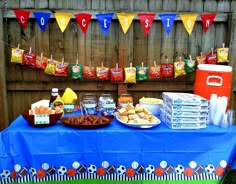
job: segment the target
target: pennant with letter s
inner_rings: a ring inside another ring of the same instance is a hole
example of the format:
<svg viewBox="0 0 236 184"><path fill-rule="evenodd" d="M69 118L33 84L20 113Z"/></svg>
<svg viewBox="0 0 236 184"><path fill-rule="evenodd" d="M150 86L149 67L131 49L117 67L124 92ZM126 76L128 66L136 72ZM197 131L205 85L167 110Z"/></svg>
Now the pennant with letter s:
<svg viewBox="0 0 236 184"><path fill-rule="evenodd" d="M216 16L216 14L214 13L210 14L201 14L200 16L202 20L203 27L205 34L207 32L209 28L212 24Z"/></svg>
<svg viewBox="0 0 236 184"><path fill-rule="evenodd" d="M172 29L174 23L175 17L176 19L176 14L159 14L161 20L165 30L167 34L168 35L169 35Z"/></svg>
<svg viewBox="0 0 236 184"><path fill-rule="evenodd" d="M127 32L135 16L135 14L129 13L117 13L117 16L123 31L125 33Z"/></svg>
<svg viewBox="0 0 236 184"><path fill-rule="evenodd" d="M149 30L150 30L154 19L156 15L157 14L151 14L143 13L145 14L140 13L139 15L138 13L138 16L140 20L142 27L146 36L148 35Z"/></svg>
<svg viewBox="0 0 236 184"><path fill-rule="evenodd" d="M191 35L193 28L195 24L195 22L197 18L198 14L180 14L180 16L184 25L185 28L189 34L190 35Z"/></svg>
<svg viewBox="0 0 236 184"><path fill-rule="evenodd" d="M48 23L49 19L51 15L51 13L47 12L33 12L34 15L36 19L36 21L42 31L44 32L46 31L46 27Z"/></svg>
<svg viewBox="0 0 236 184"><path fill-rule="evenodd" d="M24 10L14 10L14 14L15 14L20 25L24 28L27 26L28 20L30 15L30 11Z"/></svg>
<svg viewBox="0 0 236 184"><path fill-rule="evenodd" d="M101 28L103 32L104 36L107 36L108 31L113 17L114 13L102 13L100 14L96 14L96 16L99 22Z"/></svg>
<svg viewBox="0 0 236 184"><path fill-rule="evenodd" d="M54 15L58 24L58 25L62 32L64 32L67 27L70 20L72 16L72 14L70 13L54 13Z"/></svg>
<svg viewBox="0 0 236 184"><path fill-rule="evenodd" d="M84 34L85 36L87 31L87 30L90 23L91 18L92 14L84 13L78 13L80 14L75 14L76 19L81 29Z"/></svg>

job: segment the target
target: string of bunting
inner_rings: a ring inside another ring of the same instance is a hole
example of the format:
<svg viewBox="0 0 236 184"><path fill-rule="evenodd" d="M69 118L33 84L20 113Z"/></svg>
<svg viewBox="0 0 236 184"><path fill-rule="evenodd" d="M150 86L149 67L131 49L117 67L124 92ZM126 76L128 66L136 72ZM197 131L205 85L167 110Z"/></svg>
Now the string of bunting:
<svg viewBox="0 0 236 184"><path fill-rule="evenodd" d="M48 12L39 12L35 11L33 14L35 18L38 25L44 33L49 20L52 15L54 16L61 31L64 32L68 25L72 16L75 16L77 22L83 33L86 34L88 28L91 20L92 14L88 13L81 13L75 14L59 12L54 13ZM159 15L161 21L167 35L171 33L172 28L177 15L176 13L164 13L160 14L152 13L139 13L137 15L139 19L143 29L145 35L147 36L151 28L153 22L155 18L155 16ZM113 19L114 13L97 13L96 17L102 30L104 36L107 36L109 28ZM193 29L197 18L200 15L195 13L191 13L185 14L183 13L179 15L188 34L191 35ZM132 13L116 13L120 24L125 35L130 27L136 14ZM20 25L24 28L26 28L31 11L25 10L15 9L14 13ZM202 22L204 32L206 33L212 24L217 14L215 13L210 13L206 14L200 14Z"/></svg>

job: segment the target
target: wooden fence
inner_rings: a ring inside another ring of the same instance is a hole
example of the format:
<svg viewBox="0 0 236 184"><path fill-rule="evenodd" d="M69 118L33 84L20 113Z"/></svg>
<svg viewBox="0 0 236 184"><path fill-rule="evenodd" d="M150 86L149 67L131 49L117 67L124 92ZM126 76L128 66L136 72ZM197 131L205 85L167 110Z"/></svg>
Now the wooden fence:
<svg viewBox="0 0 236 184"><path fill-rule="evenodd" d="M226 0L209 0L205 1L193 0L119 0L44 0L38 1L34 0L9 0L5 1L0 1L0 34L1 36L0 53L2 60L0 63L0 110L0 130L6 127L23 111L30 108L30 104L41 99L49 99L50 95L50 91L52 87L58 87L61 94L67 87L71 87L78 95L80 99L84 93L91 92L99 95L102 93L111 93L117 100L117 96L122 93L131 93L134 97L136 104L140 97L144 96L153 97L161 97L162 91L173 91L192 92L195 76L194 72L178 78L169 78L159 79L151 81L139 82L135 84L114 84L108 81L84 80L72 80L70 76L66 77L58 77L47 75L42 70L26 67L19 64L11 63L11 49L19 44L22 49L27 50L31 47L33 52L38 55L42 52L49 57L53 55L54 59L59 61L64 57L66 62L75 63L78 53L79 61L83 65L91 63L94 66L100 66L102 62L104 66L114 67L117 62L120 67L127 67L132 62L133 66L140 65L142 61L145 65L151 66L155 60L158 64L163 62L166 56L172 63L176 54L182 54L195 56L199 55L201 51L204 53L209 52L213 48L217 48L221 47L223 42L230 50L230 64L235 70L236 52L236 1ZM154 13L164 13L168 12L177 13L177 17L170 35L168 37L163 28L160 18L156 16L148 36L145 36L138 18L136 16L131 26L126 34L124 34L116 16L114 16L107 36L104 36L94 14L103 12L126 12L139 13L143 12ZM42 32L39 28L32 14L26 28L22 28L19 24L13 12L14 9L23 9L31 11L62 12L68 12L73 14L84 12L92 14L92 19L86 35L82 33L74 17L70 20L69 24L64 33L61 32L54 17L50 18L46 31ZM210 28L207 33L204 33L201 21L199 15L191 35L189 36L183 25L178 13L213 13L218 13L213 24ZM231 108L236 109L235 99L236 83L235 75L232 86Z"/></svg>

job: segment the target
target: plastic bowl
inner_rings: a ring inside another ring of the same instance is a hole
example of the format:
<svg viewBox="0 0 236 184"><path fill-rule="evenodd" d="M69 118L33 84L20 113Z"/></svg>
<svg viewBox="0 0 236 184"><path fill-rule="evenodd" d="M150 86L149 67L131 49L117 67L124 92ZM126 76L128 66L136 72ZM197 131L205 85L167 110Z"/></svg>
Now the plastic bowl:
<svg viewBox="0 0 236 184"><path fill-rule="evenodd" d="M156 98L143 98L139 99L139 104L143 107L150 111L154 116L159 116L160 114L160 109L163 103L163 100Z"/></svg>
<svg viewBox="0 0 236 184"><path fill-rule="evenodd" d="M49 127L55 125L56 123L61 117L63 113L51 114L49 116L49 124L35 124L34 121L35 123L34 119L34 115L29 115L29 111L28 110L23 112L22 113L23 118L32 126L35 127L43 128L41 127Z"/></svg>

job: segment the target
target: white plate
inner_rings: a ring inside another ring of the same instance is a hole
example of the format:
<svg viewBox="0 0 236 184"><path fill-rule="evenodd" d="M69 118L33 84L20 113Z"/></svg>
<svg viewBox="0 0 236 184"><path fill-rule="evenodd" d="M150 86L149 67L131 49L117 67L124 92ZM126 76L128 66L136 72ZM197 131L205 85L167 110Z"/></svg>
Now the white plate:
<svg viewBox="0 0 236 184"><path fill-rule="evenodd" d="M121 123L127 126L128 126L136 128L151 128L160 124L161 123L160 118L159 120L156 116L155 119L156 117L156 122L152 123L128 123L121 120L120 120L118 116L116 116L116 119Z"/></svg>

